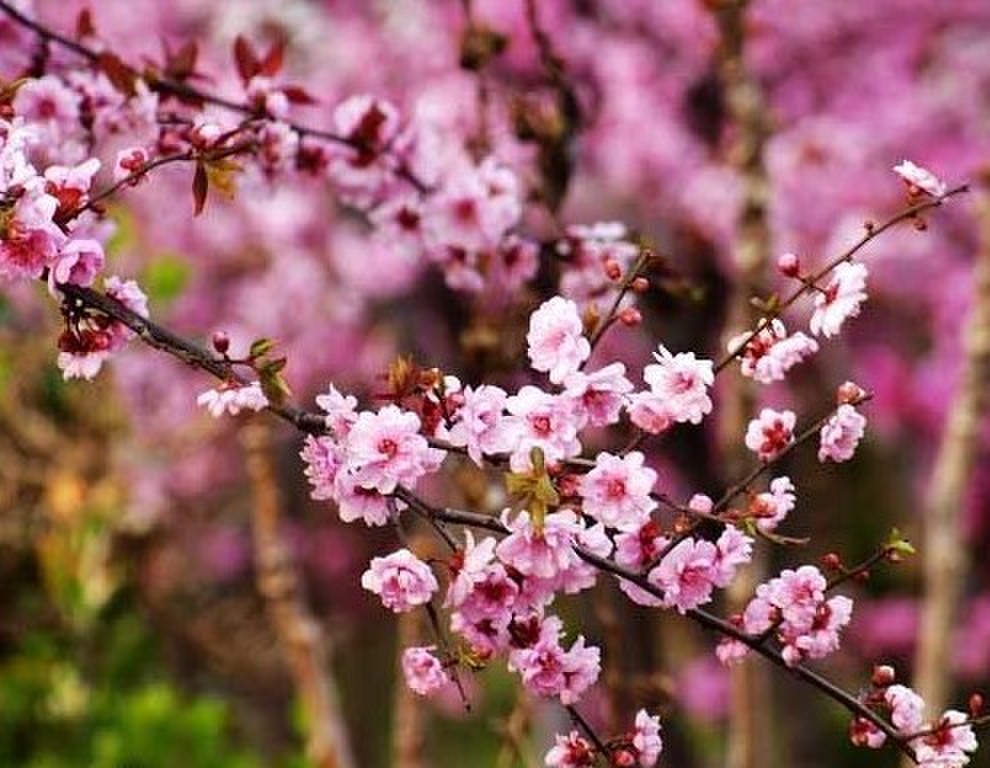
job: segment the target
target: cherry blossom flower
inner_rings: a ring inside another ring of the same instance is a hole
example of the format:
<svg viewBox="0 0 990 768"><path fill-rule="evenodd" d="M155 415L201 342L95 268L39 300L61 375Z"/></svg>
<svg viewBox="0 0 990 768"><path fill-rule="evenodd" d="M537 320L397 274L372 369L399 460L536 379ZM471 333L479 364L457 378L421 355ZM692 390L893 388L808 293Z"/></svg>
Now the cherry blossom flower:
<svg viewBox="0 0 990 768"><path fill-rule="evenodd" d="M534 525L528 512L523 511L511 519L507 511L503 513L502 521L510 533L497 544L496 551L499 559L525 576L533 576L543 580L552 580L578 562L578 557L573 548L577 537L583 531L583 526L573 511L567 509L547 515L539 529Z"/></svg>
<svg viewBox="0 0 990 768"><path fill-rule="evenodd" d="M755 516L756 524L761 530L769 532L774 530L794 507L796 502L795 487L788 476L776 477L771 481L769 491L758 494L750 505L750 512Z"/></svg>
<svg viewBox="0 0 990 768"><path fill-rule="evenodd" d="M528 385L521 388L518 393L506 399L506 407L512 417L508 420L508 428L512 430L512 449L509 463L513 471L524 471L531 468L531 452L534 447L541 449L547 462L552 464L562 459L578 455L582 449L578 437L578 420L573 401L563 395L553 395L533 386Z"/></svg>
<svg viewBox="0 0 990 768"><path fill-rule="evenodd" d="M347 464L360 485L383 494L391 494L398 485L414 486L421 476L436 470L443 458L443 452L430 447L427 441L420 433L420 419L415 413L404 411L394 405L387 405L375 413L365 411L360 413L348 432L346 443Z"/></svg>
<svg viewBox="0 0 990 768"><path fill-rule="evenodd" d="M334 440L327 437L307 435L299 455L305 463L304 473L311 485L310 496L316 500L328 500L335 499L337 495L335 484L337 473L341 466L342 460L340 448Z"/></svg>
<svg viewBox="0 0 990 768"><path fill-rule="evenodd" d="M336 473L334 484L334 497L337 503L339 517L344 522L352 522L360 520L367 526L382 526L388 523L391 517L391 511L386 497L375 489L362 486L357 480L355 473L345 467Z"/></svg>
<svg viewBox="0 0 990 768"><path fill-rule="evenodd" d="M637 752L638 765L642 768L653 768L658 761L664 745L660 736L661 727L659 717L649 715L645 710L639 709L635 718L635 729L633 733L632 743Z"/></svg>
<svg viewBox="0 0 990 768"><path fill-rule="evenodd" d="M557 296L545 302L531 315L527 337L529 359L534 370L548 373L551 382L561 384L568 375L574 373L590 355L590 344L583 334L583 326L576 306L573 301Z"/></svg>
<svg viewBox="0 0 990 768"><path fill-rule="evenodd" d="M615 559L618 564L639 573L658 556L670 543L668 539L662 535L658 523L648 520L638 530L618 533L615 538ZM664 601L626 579L617 576L620 588L632 601L640 605L653 607L662 605Z"/></svg>
<svg viewBox="0 0 990 768"><path fill-rule="evenodd" d="M403 651L401 659L401 667L406 684L413 691L422 696L430 696L438 692L451 682L448 675L439 659L434 654L435 646L426 647L409 647Z"/></svg>
<svg viewBox="0 0 990 768"><path fill-rule="evenodd" d="M576 371L568 375L564 381L565 390L564 395L573 402L582 428L589 425L595 427L607 426L618 422L622 408L626 403L626 395L633 390L633 384L625 377L625 366L617 361L589 374L582 371Z"/></svg>
<svg viewBox="0 0 990 768"><path fill-rule="evenodd" d="M673 354L662 345L654 355L658 363L645 366L644 379L651 388L651 392L662 400L672 421L697 424L712 410L712 402L707 391L714 381L713 363L708 360L698 359L693 352Z"/></svg>
<svg viewBox="0 0 990 768"><path fill-rule="evenodd" d="M82 286L88 286L92 285L97 274L102 270L105 259L103 249L99 242L89 239L70 240L61 248L56 261L49 271L49 288L54 291L57 285L69 283Z"/></svg>
<svg viewBox="0 0 990 768"><path fill-rule="evenodd" d="M817 342L800 331L789 336L782 321L774 318L751 339L749 331L734 337L728 342L727 347L730 353L743 348L740 360L742 374L761 383L769 383L783 380L791 368L819 351Z"/></svg>
<svg viewBox="0 0 990 768"><path fill-rule="evenodd" d="M339 440L347 437L351 427L358 419L357 407L358 403L357 398L352 395L344 395L331 383L326 393L319 395L315 398L316 405L326 413L326 425Z"/></svg>
<svg viewBox="0 0 990 768"><path fill-rule="evenodd" d="M238 415L242 410L259 411L269 406L269 402L257 381L246 385L228 385L208 390L200 394L197 399L197 404L206 408L212 417L219 418L225 414Z"/></svg>
<svg viewBox="0 0 990 768"><path fill-rule="evenodd" d="M890 708L891 712L891 723L900 731L904 733L912 733L921 729L923 724L925 703L921 696L908 687L895 683L884 690L884 699Z"/></svg>
<svg viewBox="0 0 990 768"><path fill-rule="evenodd" d="M977 749L978 745L972 726L966 724L969 719L965 713L955 710L947 710L930 733L910 741L919 765L928 768L960 768L970 762L969 754Z"/></svg>
<svg viewBox="0 0 990 768"><path fill-rule="evenodd" d="M596 763L595 749L578 731L573 730L565 736L559 734L555 734L555 746L551 748L545 756L544 763L548 768L592 768Z"/></svg>
<svg viewBox="0 0 990 768"><path fill-rule="evenodd" d="M512 448L514 434L504 412L508 395L499 387L492 385L482 385L476 388L468 387L462 392L463 402L454 417L454 423L448 434L449 441L456 446L465 447L469 456L477 465L481 466L485 455L507 452Z"/></svg>
<svg viewBox="0 0 990 768"><path fill-rule="evenodd" d="M719 555L715 545L710 542L689 537L681 541L665 554L658 566L649 573L649 581L664 591L664 606L676 608L681 614L710 601L717 573L716 569Z"/></svg>
<svg viewBox="0 0 990 768"><path fill-rule="evenodd" d="M604 452L596 457L594 468L582 478L578 489L583 501L582 509L585 513L608 526L624 530L639 529L649 518L650 513L657 505L650 495L658 475L655 471L644 465L645 457L641 452L634 451L624 456L617 456Z"/></svg>
<svg viewBox="0 0 990 768"><path fill-rule="evenodd" d="M820 447L818 453L818 459L822 462L829 460L836 462L843 462L852 458L859 443L865 432L866 419L852 404L844 403L839 406L820 431Z"/></svg>
<svg viewBox="0 0 990 768"><path fill-rule="evenodd" d="M810 321L810 328L813 334L828 337L836 336L847 319L858 316L861 305L867 298L866 287L866 280L868 273L866 266L860 263L843 262L834 269L831 280L822 291L816 292L814 300L815 308Z"/></svg>
<svg viewBox="0 0 990 768"><path fill-rule="evenodd" d="M948 190L947 185L929 170L905 159L899 164L893 167L893 171L905 181L910 187L928 194L934 197L942 197Z"/></svg>
<svg viewBox="0 0 990 768"><path fill-rule="evenodd" d="M768 462L774 458L792 442L796 416L792 411L787 410L779 412L769 408L765 408L760 411L759 417L750 421L745 436L745 445L757 455L761 461Z"/></svg>
<svg viewBox="0 0 990 768"><path fill-rule="evenodd" d="M406 612L418 606L426 604L439 587L436 578L428 565L419 559L408 549L403 548L383 557L372 558L369 569L365 571L361 578L361 584L363 588L379 596L384 606L396 613Z"/></svg>

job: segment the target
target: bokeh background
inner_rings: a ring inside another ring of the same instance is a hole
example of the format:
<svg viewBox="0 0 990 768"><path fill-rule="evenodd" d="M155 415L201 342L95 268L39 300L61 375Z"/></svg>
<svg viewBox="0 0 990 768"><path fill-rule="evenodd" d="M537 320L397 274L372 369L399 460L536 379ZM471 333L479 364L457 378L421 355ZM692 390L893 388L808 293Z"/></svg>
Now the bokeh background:
<svg viewBox="0 0 990 768"><path fill-rule="evenodd" d="M54 363L58 314L32 287L0 296L0 766L303 767L306 722L258 577L251 525L257 502L242 421L213 421L194 405L204 377L135 344L93 383L65 383ZM868 247L872 301L844 335L763 400L815 414L847 377L874 391L867 442L852 464L821 467L808 449L788 461L801 498L786 532L813 538L807 549L770 549L769 569L805 561L835 550L851 563L866 557L895 525L924 548L923 512L948 414L956 407L975 265L990 252L990 212L982 182L990 157L990 5L985 0L751 1L744 15L742 63L759 92L763 135L758 167L763 186L768 259L791 250L817 265L903 203L903 188L889 168L907 156L954 182L970 181L974 191L929 219L927 232L901 227ZM539 0L540 21L563 60L582 112L580 129L549 172L544 148L519 126L554 99L520 0L468 2L474 25L504 36L507 47L478 74L461 66L467 20L464 4L451 0L95 0L89 3L100 35L131 61L196 38L211 89L237 92L230 49L235 36L287 43L288 74L321 102L298 113L310 125L327 124L332 105L357 92L378 94L467 141L478 134L483 90L489 146L535 188L555 183L565 192L556 220L568 224L623 220L664 257L642 306L645 326L610 338L610 352L639 367L657 343L719 355L737 272L741 211L751 193L726 84L726 40L713 0ZM111 269L140 279L156 318L200 340L221 328L240 346L261 335L277 338L290 358L286 376L304 403L330 382L368 395L394 355L407 354L470 381L504 376L522 362L526 312L554 290L552 269L524 291L471 295L451 290L431 265L399 262L368 238L366 225L319 181L246 179L237 197L192 218L188 172L168 169L112 206ZM344 526L329 506L311 501L300 470L298 434L271 422L263 438L279 482L282 530L329 655L321 674L336 693L358 766L391 766L402 739L421 738L422 766L537 766L562 714L521 698L510 676L496 666L472 679L470 713L458 701L414 702L394 684L397 642L425 630L397 623L356 585L369 557L395 545L391 532ZM635 608L604 582L590 598L566 604L563 614L606 647L606 670L623 681L586 707L593 718L616 706L627 718L643 703L663 713L667 766L724 766L731 714L728 677L712 655L712 639L672 617ZM990 428L983 418L960 511L964 594L952 634L951 675L960 701L990 679ZM831 673L854 690L864 683L874 660L892 661L907 678L913 663L925 577L918 557L853 586L857 615ZM855 751L848 743L845 712L775 673L758 716L768 727L765 765L894 765L894 752ZM678 430L653 456L672 495L717 491L725 477L713 428ZM82 2L38 0L24 6L59 30L71 30ZM10 77L26 65L4 41L10 23L0 17L0 73ZM468 501L477 478L460 477L455 492ZM549 232L545 215L532 214L531 231ZM765 290L780 286L768 269Z"/></svg>

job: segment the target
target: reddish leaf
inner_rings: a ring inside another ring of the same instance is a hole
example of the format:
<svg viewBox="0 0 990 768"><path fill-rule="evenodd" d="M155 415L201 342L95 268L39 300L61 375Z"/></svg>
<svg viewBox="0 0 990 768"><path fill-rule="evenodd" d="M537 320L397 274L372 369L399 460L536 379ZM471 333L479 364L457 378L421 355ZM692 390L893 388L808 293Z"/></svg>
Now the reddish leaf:
<svg viewBox="0 0 990 768"><path fill-rule="evenodd" d="M201 162L197 162L193 180L194 211L194 215L198 216L204 209L208 193L209 181L206 166Z"/></svg>
<svg viewBox="0 0 990 768"><path fill-rule="evenodd" d="M166 72L173 78L179 80L185 80L194 74L195 69L198 58L198 44L194 41L190 41L184 45L173 55L170 51L167 55Z"/></svg>
<svg viewBox="0 0 990 768"><path fill-rule="evenodd" d="M238 35L234 43L234 57L238 72L242 80L246 83L253 77L259 73L261 64L251 44L242 36Z"/></svg>
<svg viewBox="0 0 990 768"><path fill-rule="evenodd" d="M302 86L292 85L284 86L280 89L290 103L298 105L312 105L318 103L317 99L310 95Z"/></svg>
<svg viewBox="0 0 990 768"><path fill-rule="evenodd" d="M129 97L134 96L136 92L135 85L137 73L117 55L109 52L104 52L98 55L97 64L117 90Z"/></svg>
<svg viewBox="0 0 990 768"><path fill-rule="evenodd" d="M96 32L90 9L84 8L78 14L76 22L76 37L80 39L94 36Z"/></svg>
<svg viewBox="0 0 990 768"><path fill-rule="evenodd" d="M259 73L269 77L276 75L282 68L284 61L284 56L285 46L283 41L278 41L271 46L259 66Z"/></svg>

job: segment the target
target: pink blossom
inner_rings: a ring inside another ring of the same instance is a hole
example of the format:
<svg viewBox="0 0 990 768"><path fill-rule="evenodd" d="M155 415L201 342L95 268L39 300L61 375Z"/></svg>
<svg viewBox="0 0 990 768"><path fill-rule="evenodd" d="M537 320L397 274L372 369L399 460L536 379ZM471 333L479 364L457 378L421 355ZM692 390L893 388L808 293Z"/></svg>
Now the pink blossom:
<svg viewBox="0 0 990 768"><path fill-rule="evenodd" d="M150 153L145 147L137 146L121 150L117 153L113 167L113 180L118 183L143 170L150 161ZM130 183L136 185L139 181L139 177L134 177Z"/></svg>
<svg viewBox="0 0 990 768"><path fill-rule="evenodd" d="M542 697L559 697L564 706L576 703L584 692L596 681L600 673L600 649L586 645L583 637L579 636L568 651L563 650L560 644L560 621L554 617L548 617L542 624L538 638L531 646L513 651L510 656L510 667L519 673L525 687L533 693Z"/></svg>
<svg viewBox="0 0 990 768"><path fill-rule="evenodd" d="M305 464L304 473L311 485L311 497L316 500L328 500L336 498L335 482L337 473L341 465L340 449L336 442L330 438L321 436L307 435L300 455Z"/></svg>
<svg viewBox="0 0 990 768"><path fill-rule="evenodd" d="M565 736L555 734L555 746L551 748L545 756L544 763L548 768L592 768L596 763L595 749L578 731L573 730Z"/></svg>
<svg viewBox="0 0 990 768"><path fill-rule="evenodd" d="M456 446L465 447L470 458L478 465L482 465L484 456L507 452L511 449L513 433L504 413L507 399L507 393L495 385L482 385L476 388L467 387L463 392L463 403L454 416L455 421L448 434L449 441Z"/></svg>
<svg viewBox="0 0 990 768"><path fill-rule="evenodd" d="M750 421L745 437L745 445L757 455L761 461L768 462L773 459L793 441L793 431L796 421L796 415L789 410L779 412L769 408L765 408L760 411L759 417Z"/></svg>
<svg viewBox="0 0 990 768"><path fill-rule="evenodd" d="M659 526L650 520L636 531L623 532L616 535L615 540L616 550L615 557L617 564L639 573L658 556L669 544L669 540L661 534ZM653 607L662 605L662 600L626 579L618 577L619 587L632 601L640 605Z"/></svg>
<svg viewBox="0 0 990 768"><path fill-rule="evenodd" d="M618 422L622 408L626 401L626 396L634 388L625 375L625 365L617 362L588 374L582 371L576 371L568 375L564 380L565 390L564 394L574 403L582 426L588 425L596 427L608 426Z"/></svg>
<svg viewBox="0 0 990 768"><path fill-rule="evenodd" d="M933 732L912 740L910 744L914 749L919 766L926 768L960 768L970 762L969 754L977 749L978 745L972 726L966 724L969 719L965 713L955 710L947 710L936 725Z"/></svg>
<svg viewBox="0 0 990 768"><path fill-rule="evenodd" d="M392 160L386 152L398 138L400 128L398 112L391 103L368 95L358 95L349 98L336 107L333 114L334 131L351 143L326 145L327 174L335 183L344 199L360 207L369 207L380 199L392 177Z"/></svg>
<svg viewBox="0 0 990 768"><path fill-rule="evenodd" d="M53 75L45 75L36 79L29 79L17 92L13 102L15 111L19 115L41 125L45 125L52 133L52 140L56 141L65 132L72 132L78 125L81 98L59 78Z"/></svg>
<svg viewBox="0 0 990 768"><path fill-rule="evenodd" d="M382 526L389 522L391 514L387 498L375 489L365 487L358 483L354 473L346 468L337 472L334 481L334 492L340 519L344 522L353 522L360 519L366 526Z"/></svg>
<svg viewBox="0 0 990 768"><path fill-rule="evenodd" d="M590 355L590 344L583 334L583 325L576 305L570 300L556 296L541 305L530 317L529 330L527 335L528 355L534 370L548 373L551 382L561 384L568 375L574 373Z"/></svg>
<svg viewBox="0 0 990 768"><path fill-rule="evenodd" d="M883 746L887 738L885 733L881 730L872 722L862 717L855 717L850 724L850 739L853 744L857 746L877 749Z"/></svg>
<svg viewBox="0 0 990 768"><path fill-rule="evenodd" d="M663 743L660 735L661 727L659 717L649 715L645 710L639 709L635 718L635 729L633 733L632 743L637 752L638 763L641 768L653 768L656 764L662 751Z"/></svg>
<svg viewBox="0 0 990 768"><path fill-rule="evenodd" d="M197 399L197 404L206 408L212 417L219 418L225 414L238 415L242 410L259 411L269 406L269 402L256 381L246 385L230 385L208 390L200 394Z"/></svg>
<svg viewBox="0 0 990 768"><path fill-rule="evenodd" d="M658 363L646 366L644 370L644 379L650 387L653 394L659 396L664 402L671 420L678 422L700 423L704 416L711 412L712 402L707 391L714 381L713 363L708 360L698 359L693 352L681 353L674 355L661 345L658 352L653 354Z"/></svg>
<svg viewBox="0 0 990 768"><path fill-rule="evenodd" d="M443 452L432 448L420 433L420 419L415 413L404 411L394 405L387 405L375 413L367 411L361 412L349 431L346 440L346 456L348 469L355 474L357 482L364 487L386 495L392 493L398 485L413 486L423 475L436 470L443 458Z"/></svg>
<svg viewBox="0 0 990 768"><path fill-rule="evenodd" d="M13 214L6 217L0 241L0 276L12 280L38 279L57 257L59 245L66 239L52 221L58 206L57 200L49 194L28 194L21 195L13 209Z"/></svg>
<svg viewBox="0 0 990 768"><path fill-rule="evenodd" d="M347 437L351 427L358 419L357 407L358 403L357 398L351 395L344 395L331 383L326 393L316 397L315 401L318 407L326 413L326 425L339 440Z"/></svg>
<svg viewBox="0 0 990 768"><path fill-rule="evenodd" d="M112 341L111 335L106 331L95 329L83 329L78 331L74 330L67 330L59 338L59 353L57 357L57 366L62 372L64 380L79 378L89 380L95 377L110 354Z"/></svg>
<svg viewBox="0 0 990 768"><path fill-rule="evenodd" d="M423 696L430 696L436 693L450 683L450 679L441 662L434 654L435 646L426 647L411 647L404 650L401 659L402 672L407 686L416 693Z"/></svg>
<svg viewBox="0 0 990 768"><path fill-rule="evenodd" d="M82 286L90 286L94 282L96 275L103 267L105 259L103 249L99 242L88 239L70 240L61 248L55 264L51 268L49 274L49 286L53 290L60 284L65 284L69 283Z"/></svg>
<svg viewBox="0 0 990 768"><path fill-rule="evenodd" d="M769 383L783 380L792 367L817 352L818 346L816 341L800 331L788 336L783 322L774 318L751 339L749 332L738 335L728 342L727 347L731 353L743 348L740 360L742 374L761 383Z"/></svg>
<svg viewBox="0 0 990 768"><path fill-rule="evenodd" d="M866 266L860 263L843 262L835 268L829 284L821 291L815 293L815 308L810 321L810 330L816 335L831 337L838 334L842 326L847 319L858 316L861 305L867 298L866 287L866 279L868 272Z"/></svg>
<svg viewBox="0 0 990 768"><path fill-rule="evenodd" d="M828 460L836 462L843 462L852 458L857 447L865 432L866 418L850 404L846 403L840 405L822 428L820 432L820 446L818 454L819 461L824 462Z"/></svg>
<svg viewBox="0 0 990 768"><path fill-rule="evenodd" d="M651 391L635 392L629 395L629 404L628 408L630 419L635 426L650 434L660 434L670 427L673 422L667 402L663 396Z"/></svg>
<svg viewBox="0 0 990 768"><path fill-rule="evenodd" d="M909 186L935 197L942 197L948 190L947 185L933 173L924 167L919 166L908 160L905 160L893 167L893 171L905 181Z"/></svg>
<svg viewBox="0 0 990 768"><path fill-rule="evenodd" d="M751 507L756 517L756 524L762 531L772 531L783 521L788 513L794 508L796 499L794 486L788 476L776 477L771 481L769 491L758 494Z"/></svg>
<svg viewBox="0 0 990 768"><path fill-rule="evenodd" d="M543 451L546 461L551 464L562 459L578 455L582 449L578 437L578 419L573 402L565 396L547 393L533 386L526 385L517 394L509 397L505 405L511 416L507 425L512 431L512 450L509 464L514 471L524 471L531 468L531 451L535 446Z"/></svg>
<svg viewBox="0 0 990 768"><path fill-rule="evenodd" d="M507 511L503 513L502 521L510 533L497 544L496 551L500 560L526 576L532 576L544 580L552 580L578 562L578 557L573 548L577 537L584 528L572 510L567 509L548 514L540 527L535 527L527 511L523 511L511 519Z"/></svg>
<svg viewBox="0 0 990 768"><path fill-rule="evenodd" d="M749 563L752 557L753 539L743 533L733 525L727 525L715 543L716 555L713 567L712 580L715 586L724 588L730 584L735 577L738 568Z"/></svg>
<svg viewBox="0 0 990 768"><path fill-rule="evenodd" d="M907 734L915 732L922 728L924 717L925 702L914 690L899 684L895 684L888 687L884 692L884 699L890 708L891 712L891 723L901 732Z"/></svg>
<svg viewBox="0 0 990 768"><path fill-rule="evenodd" d="M689 537L681 541L665 554L658 566L649 573L649 581L664 591L664 606L675 607L681 614L710 601L717 574L718 552L715 546L710 542Z"/></svg>
<svg viewBox="0 0 990 768"><path fill-rule="evenodd" d="M657 478L657 473L649 467L644 466L645 458L641 452L634 451L624 456L617 456L604 452L596 457L594 468L581 478L579 489L583 502L583 512L610 527L626 530L638 529L648 521L650 513L657 505L650 495Z"/></svg>
<svg viewBox="0 0 990 768"><path fill-rule="evenodd" d="M396 613L405 612L429 602L432 596L439 588L436 578L428 565L419 559L408 549L403 548L383 557L372 558L369 569L365 571L361 578L361 584L363 588L379 596L384 606Z"/></svg>

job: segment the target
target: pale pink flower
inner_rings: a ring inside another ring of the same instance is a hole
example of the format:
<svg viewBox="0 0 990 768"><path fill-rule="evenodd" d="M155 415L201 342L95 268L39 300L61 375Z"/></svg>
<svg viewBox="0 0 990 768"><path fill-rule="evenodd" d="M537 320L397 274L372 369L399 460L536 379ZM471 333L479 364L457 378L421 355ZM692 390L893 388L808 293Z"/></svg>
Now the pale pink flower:
<svg viewBox="0 0 990 768"><path fill-rule="evenodd" d="M555 733L555 746L551 748L545 756L544 763L547 768L593 768L596 762L596 753L594 748L577 730L573 730L565 736Z"/></svg>
<svg viewBox="0 0 990 768"><path fill-rule="evenodd" d="M367 411L361 412L347 435L345 448L348 468L355 473L357 482L364 487L376 490L383 494L390 494L400 485L412 487L424 475L437 469L444 456L443 452L430 447L425 437L420 434L421 423L419 417L394 405L386 405L376 413Z"/></svg>
<svg viewBox="0 0 990 768"><path fill-rule="evenodd" d="M401 659L402 672L407 686L416 693L422 696L429 696L435 694L450 683L450 679L442 664L434 653L435 645L426 647L411 647L404 650Z"/></svg>
<svg viewBox="0 0 990 768"><path fill-rule="evenodd" d="M760 461L767 462L773 459L793 441L793 430L796 423L796 415L789 410L779 412L769 408L765 408L760 411L759 417L750 421L745 437L745 446L758 455Z"/></svg>
<svg viewBox="0 0 990 768"><path fill-rule="evenodd" d="M760 529L768 532L774 530L794 507L796 501L795 488L791 480L786 475L772 479L769 491L758 494L751 508L755 510L756 516L756 524Z"/></svg>
<svg viewBox="0 0 990 768"><path fill-rule="evenodd" d="M850 739L854 745L868 748L877 749L881 747L885 744L887 739L886 734L870 721L861 717L855 717L850 725Z"/></svg>
<svg viewBox="0 0 990 768"><path fill-rule="evenodd" d="M749 563L752 558L753 539L743 533L733 525L727 525L715 543L716 555L713 565L712 580L715 586L723 588L729 585L735 577L738 568Z"/></svg>
<svg viewBox="0 0 990 768"><path fill-rule="evenodd" d="M56 140L65 132L70 132L79 128L81 97L59 78L53 75L45 75L39 78L30 79L17 90L13 104L16 114L34 123L45 125L52 133L52 141Z"/></svg>
<svg viewBox="0 0 990 768"><path fill-rule="evenodd" d="M929 170L905 159L899 164L893 167L893 171L905 181L909 186L935 197L942 197L948 190L947 184Z"/></svg>
<svg viewBox="0 0 990 768"><path fill-rule="evenodd" d="M259 411L269 406L269 402L257 381L246 385L224 385L217 388L208 390L200 394L197 399L197 404L207 409L211 416L218 418L225 414L238 415L242 410Z"/></svg>
<svg viewBox="0 0 990 768"><path fill-rule="evenodd" d="M327 437L321 436L307 435L300 455L305 465L304 473L311 486L310 496L316 500L330 500L336 498L335 481L337 473L341 465L340 449L335 441Z"/></svg>
<svg viewBox="0 0 990 768"><path fill-rule="evenodd" d="M344 522L362 521L368 526L383 526L389 522L391 514L387 498L373 488L367 488L358 483L354 473L345 469L336 473L334 484L334 491L340 519Z"/></svg>
<svg viewBox="0 0 990 768"><path fill-rule="evenodd" d="M506 400L506 407L511 415L508 425L512 432L512 449L509 463L513 471L524 471L531 468L531 451L535 446L541 449L548 464L577 455L581 452L581 445L578 439L578 419L573 402L565 396L547 393L533 386L526 385Z"/></svg>
<svg viewBox="0 0 990 768"><path fill-rule="evenodd" d="M891 712L891 723L901 732L907 734L915 732L923 727L925 703L921 696L911 689L903 685L895 684L887 687L884 693L884 699L890 708Z"/></svg>
<svg viewBox="0 0 990 768"><path fill-rule="evenodd" d="M583 525L571 509L547 514L541 527L535 527L527 511L523 511L511 519L507 511L502 514L502 521L510 533L497 544L496 551L500 560L526 576L531 576L544 580L551 580L577 563L579 559L573 548L578 536L583 531Z"/></svg>
<svg viewBox="0 0 990 768"><path fill-rule="evenodd" d="M868 273L866 266L860 263L843 262L835 268L829 284L821 291L815 293L815 308L810 321L810 330L816 335L831 337L838 334L842 326L847 319L858 316L862 303L867 299L866 280Z"/></svg>
<svg viewBox="0 0 990 768"><path fill-rule="evenodd" d="M659 717L650 715L645 710L639 709L636 715L632 743L637 752L638 763L641 768L653 768L659 759L663 747L663 743L660 735L661 727Z"/></svg>
<svg viewBox="0 0 990 768"><path fill-rule="evenodd" d="M670 427L673 422L672 416L666 400L662 395L649 391L635 392L628 396L629 400L628 410L630 419L635 426L650 434L660 434Z"/></svg>
<svg viewBox="0 0 990 768"><path fill-rule="evenodd" d="M859 443L865 432L866 418L850 404L846 403L839 406L820 431L820 446L818 454L819 461L824 462L828 460L836 462L843 462L852 458Z"/></svg>
<svg viewBox="0 0 990 768"><path fill-rule="evenodd" d="M66 380L77 378L90 380L98 374L110 354L111 337L107 332L95 330L85 330L78 332L65 331L59 339L59 353L57 357L57 365Z"/></svg>
<svg viewBox="0 0 990 768"><path fill-rule="evenodd" d="M94 281L97 273L103 268L105 260L104 252L100 243L94 240L86 239L70 240L61 248L56 261L49 271L49 288L54 291L57 285L69 283L82 286L90 286Z"/></svg>
<svg viewBox="0 0 990 768"><path fill-rule="evenodd" d="M14 205L12 215L7 216L0 245L0 276L12 280L38 279L57 257L59 246L66 238L52 221L59 203L52 195L27 193L21 196Z"/></svg>
<svg viewBox="0 0 990 768"><path fill-rule="evenodd" d="M641 452L634 451L624 456L617 456L604 452L596 456L595 467L581 478L579 492L583 501L582 508L584 512L607 526L624 530L638 529L648 521L650 513L658 506L650 496L658 474L649 467L644 466L645 458Z"/></svg>
<svg viewBox="0 0 990 768"><path fill-rule="evenodd" d="M112 173L114 181L118 183L142 171L151 160L150 153L145 147L136 146L120 150L116 156ZM129 183L133 185L139 183L141 177L135 176Z"/></svg>
<svg viewBox="0 0 990 768"><path fill-rule="evenodd" d="M712 410L712 402L707 391L714 381L713 363L708 360L698 359L693 352L673 354L662 345L654 355L657 363L646 366L644 370L644 378L653 393L662 399L671 419L676 422L687 422L697 424Z"/></svg>
<svg viewBox="0 0 990 768"><path fill-rule="evenodd" d="M817 342L800 331L789 336L782 321L775 318L746 343L740 358L741 373L761 383L769 383L783 380L792 367L817 352L818 348ZM727 345L729 352L736 352L750 336L750 331L731 338Z"/></svg>
<svg viewBox="0 0 990 768"><path fill-rule="evenodd" d="M337 439L343 439L347 437L351 427L358 419L357 407L358 403L357 398L352 395L344 395L331 383L326 393L319 395L315 398L316 405L326 414L326 427L331 430Z"/></svg>
<svg viewBox="0 0 990 768"><path fill-rule="evenodd" d="M541 305L530 317L529 330L527 335L528 355L534 370L548 373L552 383L561 384L569 374L573 374L590 355L590 344L583 334L583 325L576 305L570 300L556 296Z"/></svg>
<svg viewBox="0 0 990 768"><path fill-rule="evenodd" d="M674 607L682 614L711 600L718 558L718 551L713 543L688 537L680 542L664 555L658 566L649 573L649 581L664 591L664 606Z"/></svg>
<svg viewBox="0 0 990 768"><path fill-rule="evenodd" d="M372 558L369 569L365 571L361 578L361 584L363 588L379 596L384 606L396 613L405 612L429 602L432 596L439 588L437 581L430 567L407 549L403 548L383 557Z"/></svg>
<svg viewBox="0 0 990 768"><path fill-rule="evenodd" d="M627 400L625 396L633 390L633 384L625 377L625 367L622 363L616 362L589 374L582 371L576 371L568 375L564 380L565 396L572 400L579 415L582 426L602 427L617 423L623 406Z"/></svg>
<svg viewBox="0 0 990 768"><path fill-rule="evenodd" d="M470 458L478 465L482 465L484 456L507 452L512 448L514 433L506 419L505 410L507 399L507 393L499 387L492 385L482 385L476 388L467 387L462 393L463 403L454 416L455 421L448 434L449 441L456 446L465 447Z"/></svg>
<svg viewBox="0 0 990 768"><path fill-rule="evenodd" d="M960 768L970 762L969 754L977 749L978 745L972 726L965 723L970 719L965 713L957 710L947 710L936 725L934 732L912 740L911 745L914 749L918 764L924 768Z"/></svg>
<svg viewBox="0 0 990 768"><path fill-rule="evenodd" d="M654 521L647 521L639 530L619 533L615 538L615 559L618 564L637 573L641 571L659 555L669 545L669 540L661 535L659 526ZM662 605L662 600L626 579L617 576L620 588L632 601L640 605L653 607Z"/></svg>

